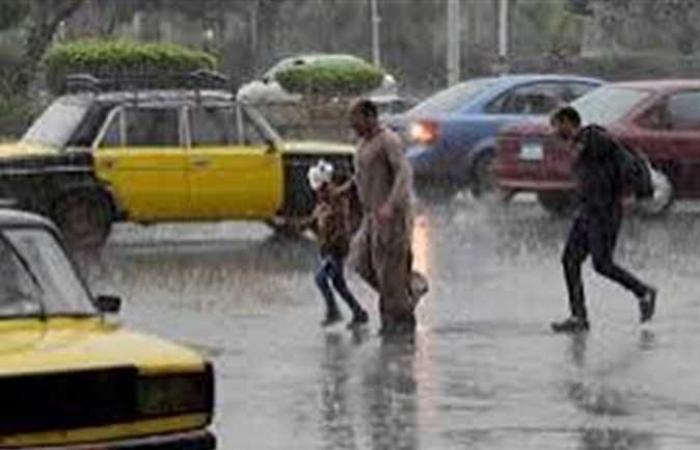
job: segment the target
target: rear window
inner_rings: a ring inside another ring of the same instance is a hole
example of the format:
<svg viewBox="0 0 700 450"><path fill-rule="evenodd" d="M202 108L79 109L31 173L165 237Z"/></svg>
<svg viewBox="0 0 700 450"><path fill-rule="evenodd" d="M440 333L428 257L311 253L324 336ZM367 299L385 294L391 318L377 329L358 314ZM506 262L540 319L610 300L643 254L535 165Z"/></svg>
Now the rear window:
<svg viewBox="0 0 700 450"><path fill-rule="evenodd" d="M588 94L576 100L571 104L580 114L584 124L589 124L593 123L605 126L620 119L630 112L634 107L649 97L651 93L643 90L610 86L606 86L593 90Z"/></svg>
<svg viewBox="0 0 700 450"><path fill-rule="evenodd" d="M435 94L419 104L409 111L409 114L420 114L449 113L457 110L464 106L464 104L471 100L496 82L491 79L481 79L459 84Z"/></svg>

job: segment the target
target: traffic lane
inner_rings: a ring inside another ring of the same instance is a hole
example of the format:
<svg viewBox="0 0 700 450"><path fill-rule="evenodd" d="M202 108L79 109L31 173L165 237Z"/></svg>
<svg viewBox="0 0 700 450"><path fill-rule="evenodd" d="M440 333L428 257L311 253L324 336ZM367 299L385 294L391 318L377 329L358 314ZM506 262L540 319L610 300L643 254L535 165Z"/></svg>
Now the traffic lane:
<svg viewBox="0 0 700 450"><path fill-rule="evenodd" d="M523 205L496 213L466 203L432 207L416 221L416 262L432 279L432 291L419 307L420 326L414 343L388 343L376 337L377 315L373 295L352 275L351 284L374 315L370 329L356 336L339 327L324 332L317 326L323 307L311 280L317 254L313 242L278 241L246 225L208 226L162 227L154 236L137 229L121 230L101 257L102 280L127 294L125 321L200 348L214 359L218 372L217 429L225 447L256 448L502 448L694 448L700 443L695 428L699 415L697 299L694 288L698 264L697 213L680 211L664 221L629 221L625 226L618 253L620 261L661 287L660 310L651 327L638 327L636 305L628 294L585 270L593 330L583 340L549 334L547 322L567 313L558 257L568 224Z"/></svg>

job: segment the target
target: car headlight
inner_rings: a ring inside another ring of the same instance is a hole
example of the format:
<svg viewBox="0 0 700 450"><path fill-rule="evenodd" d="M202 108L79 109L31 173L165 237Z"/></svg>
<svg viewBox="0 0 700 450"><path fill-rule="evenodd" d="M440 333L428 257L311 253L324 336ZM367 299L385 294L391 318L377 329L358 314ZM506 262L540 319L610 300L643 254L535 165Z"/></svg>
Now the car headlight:
<svg viewBox="0 0 700 450"><path fill-rule="evenodd" d="M137 387L137 407L140 415L153 417L158 416L169 416L196 413L207 413L211 415L213 409L214 391L214 379L212 366L208 363L204 372L169 374L143 377L139 379Z"/></svg>
<svg viewBox="0 0 700 450"><path fill-rule="evenodd" d="M439 125L435 122L429 121L422 121L411 124L409 133L411 140L426 145L432 144L439 139L440 131Z"/></svg>

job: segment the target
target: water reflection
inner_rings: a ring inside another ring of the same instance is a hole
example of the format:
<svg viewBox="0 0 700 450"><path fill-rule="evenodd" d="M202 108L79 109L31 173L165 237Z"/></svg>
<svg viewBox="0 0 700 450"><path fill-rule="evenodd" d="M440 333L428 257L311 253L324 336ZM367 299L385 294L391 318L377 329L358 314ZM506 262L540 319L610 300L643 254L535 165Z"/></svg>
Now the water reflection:
<svg viewBox="0 0 700 450"><path fill-rule="evenodd" d="M417 386L414 370L415 341L408 337L383 338L376 346L374 341L369 341L367 332L359 331L352 335L328 333L325 338L325 354L322 367L323 378L322 389L322 425L323 449L347 449L370 448L374 450L411 450L419 448L417 424L418 417Z"/></svg>
<svg viewBox="0 0 700 450"><path fill-rule="evenodd" d="M619 390L609 387L602 379L599 383L584 376L580 376L573 380L569 380L566 385L567 398L573 403L575 407L588 415L595 416L623 416L629 413L624 396ZM569 354L575 366L585 370L588 333L579 333L571 337Z"/></svg>
<svg viewBox="0 0 700 450"><path fill-rule="evenodd" d="M657 448L653 434L646 432L612 428L592 428L581 430L581 434L580 443L578 447L579 450L651 450Z"/></svg>
<svg viewBox="0 0 700 450"><path fill-rule="evenodd" d="M567 399L578 409L590 418L606 418L609 422L615 417L627 416L631 414L631 410L624 392L610 386L603 380L590 379L584 374L588 373L586 358L589 337L588 333L579 333L568 337L570 341L567 351L568 356L578 373L575 379L567 381L565 385ZM578 450L648 450L657 448L654 435L650 432L616 427L591 427L585 424L579 431ZM653 334L642 332L640 336L640 347L645 347L651 338L653 342ZM585 423L589 422L588 417Z"/></svg>
<svg viewBox="0 0 700 450"><path fill-rule="evenodd" d="M354 333L354 343L348 343L344 334L329 333L325 335L325 356L323 360L322 409L322 435L325 449L345 449L350 450L360 448L358 440L352 406L352 377L354 365L352 359L354 353L353 344L360 345L364 339L360 333Z"/></svg>
<svg viewBox="0 0 700 450"><path fill-rule="evenodd" d="M416 347L413 336L383 338L375 355L369 359L363 370L363 388L364 418L369 431L372 450L414 450L420 448L417 427L418 416L417 385L414 369Z"/></svg>

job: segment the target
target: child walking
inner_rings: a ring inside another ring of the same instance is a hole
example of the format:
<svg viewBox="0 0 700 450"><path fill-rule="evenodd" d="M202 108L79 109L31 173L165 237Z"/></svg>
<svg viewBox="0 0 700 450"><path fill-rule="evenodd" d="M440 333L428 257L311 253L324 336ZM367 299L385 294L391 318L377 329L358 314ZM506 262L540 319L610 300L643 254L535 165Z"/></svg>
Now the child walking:
<svg viewBox="0 0 700 450"><path fill-rule="evenodd" d="M349 251L351 237L350 208L350 202L348 194L338 189L343 181L339 175L334 173L333 165L322 160L308 171L308 180L316 195L316 206L311 216L307 221L314 228L320 243L321 264L315 276L316 283L324 298L326 306L326 313L321 325L327 327L342 320L342 315L335 300L335 295L333 289L340 295L352 312L352 319L347 326L352 327L368 323L368 314L358 302L347 286L344 273L344 264Z"/></svg>

